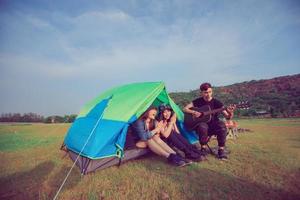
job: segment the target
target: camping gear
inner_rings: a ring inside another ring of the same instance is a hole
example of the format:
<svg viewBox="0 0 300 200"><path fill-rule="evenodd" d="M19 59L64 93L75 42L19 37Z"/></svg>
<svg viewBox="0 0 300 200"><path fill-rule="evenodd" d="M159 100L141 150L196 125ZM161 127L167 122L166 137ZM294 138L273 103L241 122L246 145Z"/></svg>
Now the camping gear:
<svg viewBox="0 0 300 200"><path fill-rule="evenodd" d="M190 143L194 143L198 141L197 135L186 131L183 125L184 115L180 109L169 96L163 82L145 82L143 83L134 83L114 88L104 92L102 94L85 105L70 128L64 139L64 144L71 158L80 169L82 174L85 174L96 170L105 168L113 165L120 164L125 161L133 159L145 154L150 150L146 149L135 148L136 135L130 129L130 124L139 118L151 105L158 106L163 103L170 105L177 115L178 127L183 135Z"/></svg>

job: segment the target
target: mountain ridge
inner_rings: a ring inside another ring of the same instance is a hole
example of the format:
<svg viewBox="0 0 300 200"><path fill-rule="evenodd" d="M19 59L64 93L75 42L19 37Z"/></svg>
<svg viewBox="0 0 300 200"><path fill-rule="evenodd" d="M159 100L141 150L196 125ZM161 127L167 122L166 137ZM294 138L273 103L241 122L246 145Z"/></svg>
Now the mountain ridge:
<svg viewBox="0 0 300 200"><path fill-rule="evenodd" d="M233 103L237 103L240 101L249 101L254 106L250 109L237 114L239 114L248 116L255 115L260 111L264 111L264 113L267 113L274 117L298 116L300 112L300 74L294 74L296 75L291 75L275 77L270 79L266 79L246 81L225 86L213 87L214 91L214 96L222 101L226 105ZM170 93L171 98L182 108L182 107L196 98L199 97L199 90L192 90L189 92L174 92Z"/></svg>

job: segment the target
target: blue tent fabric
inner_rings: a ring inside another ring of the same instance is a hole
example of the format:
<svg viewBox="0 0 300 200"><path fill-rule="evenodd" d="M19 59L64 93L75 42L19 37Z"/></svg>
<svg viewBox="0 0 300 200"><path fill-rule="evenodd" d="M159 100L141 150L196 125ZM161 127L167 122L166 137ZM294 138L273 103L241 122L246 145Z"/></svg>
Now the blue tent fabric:
<svg viewBox="0 0 300 200"><path fill-rule="evenodd" d="M128 123L119 121L100 119L108 103L111 98L103 100L91 110L89 114L85 117L78 118L72 125L67 134L65 139L65 143L68 148L73 151L77 153L82 151L81 155L85 156L92 159L96 159L113 156L120 156L118 149L124 150L122 148L125 143L126 134L128 126ZM90 135L90 138L87 143L82 152L83 147Z"/></svg>
<svg viewBox="0 0 300 200"><path fill-rule="evenodd" d="M181 134L192 144L194 144L198 142L200 140L198 140L199 138L195 132L196 131L187 131L184 125L184 122L183 121L179 121L178 120L177 125Z"/></svg>
<svg viewBox="0 0 300 200"><path fill-rule="evenodd" d="M100 120L99 124L94 131L91 136L86 146L81 154L92 159L95 159L112 156L120 156L116 153L118 148L122 148L124 146L126 135L128 125L123 122L114 121L110 120ZM82 150L83 146L84 145L96 122L96 120L88 119L78 119L74 124L69 131L67 136L65 140L65 144L69 147L68 148L78 153ZM73 134L74 131L78 134Z"/></svg>
<svg viewBox="0 0 300 200"><path fill-rule="evenodd" d="M115 156L120 158L123 157L124 151L124 144L125 146L127 132L129 125L137 119L137 112L123 121L118 121L118 118L108 119L103 118L109 105L114 101L115 105L117 105L113 95L118 96L115 94L114 94L104 99L98 101L94 106L86 115L82 115L75 120L65 137L64 143L69 150L91 159L98 159ZM140 111L153 103L157 99L156 103L167 102L171 102L163 86L160 88L162 96L158 91L156 87L154 87L154 93L150 95L151 101L143 99L139 107L135 108ZM190 143L194 143L198 141L196 134L187 131L184 127L182 119L177 121L181 132L185 138L187 138ZM177 105L173 102L174 106L178 106Z"/></svg>

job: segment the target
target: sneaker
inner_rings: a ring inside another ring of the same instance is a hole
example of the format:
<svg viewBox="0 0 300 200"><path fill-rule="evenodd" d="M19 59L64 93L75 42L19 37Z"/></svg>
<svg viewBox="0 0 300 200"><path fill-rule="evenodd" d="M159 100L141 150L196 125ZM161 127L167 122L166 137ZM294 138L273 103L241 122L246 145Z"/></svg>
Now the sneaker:
<svg viewBox="0 0 300 200"><path fill-rule="evenodd" d="M170 163L178 167L182 167L186 165L186 162L179 156L175 154L170 154L168 158L167 158Z"/></svg>
<svg viewBox="0 0 300 200"><path fill-rule="evenodd" d="M197 154L201 154L201 150L197 149L192 151Z"/></svg>
<svg viewBox="0 0 300 200"><path fill-rule="evenodd" d="M207 156L210 152L209 152L208 148L201 148L200 152L202 153L199 153L203 156Z"/></svg>
<svg viewBox="0 0 300 200"><path fill-rule="evenodd" d="M218 152L218 158L222 160L224 160L228 159L228 158L224 149L219 149Z"/></svg>
<svg viewBox="0 0 300 200"><path fill-rule="evenodd" d="M184 161L186 164L187 165L189 165L193 163L193 160L185 158Z"/></svg>
<svg viewBox="0 0 300 200"><path fill-rule="evenodd" d="M174 155L177 157L175 159L179 160L177 161L179 162L184 161L186 166L187 165L194 163L189 159L186 159L181 156L178 154Z"/></svg>
<svg viewBox="0 0 300 200"><path fill-rule="evenodd" d="M205 160L205 157L203 155L194 153L190 155L188 154L186 155L186 159L192 160L196 162L199 162Z"/></svg>
<svg viewBox="0 0 300 200"><path fill-rule="evenodd" d="M202 155L201 155L197 158L193 160L196 162L198 162L207 161L207 157Z"/></svg>
<svg viewBox="0 0 300 200"><path fill-rule="evenodd" d="M196 148L198 147L192 146L190 149L191 151L197 154L201 154L201 153L200 149Z"/></svg>

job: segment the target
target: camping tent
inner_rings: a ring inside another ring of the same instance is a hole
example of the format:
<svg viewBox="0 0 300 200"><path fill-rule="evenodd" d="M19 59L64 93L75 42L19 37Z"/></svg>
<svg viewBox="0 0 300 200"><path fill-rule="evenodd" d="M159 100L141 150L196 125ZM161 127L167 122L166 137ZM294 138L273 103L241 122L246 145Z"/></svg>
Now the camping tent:
<svg viewBox="0 0 300 200"><path fill-rule="evenodd" d="M92 101L85 105L70 128L65 138L64 143L67 150L71 158L81 170L82 175L86 173L120 163L127 160L135 158L146 153L148 149L125 149L125 144L127 136L128 128L142 113L146 111L148 107L152 105L157 106L163 103L169 104L177 115L179 126L183 135L192 143L197 142L197 137L192 133L187 132L183 126L183 114L179 107L172 100L167 93L164 83L160 82L146 82L144 83L134 83L114 88L103 93Z"/></svg>

